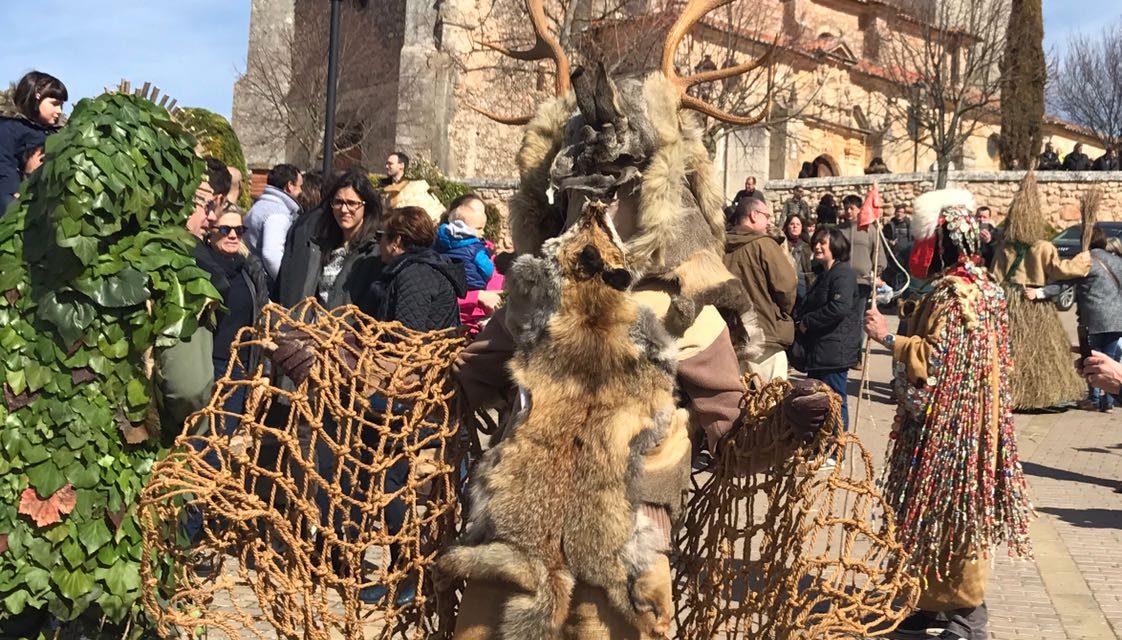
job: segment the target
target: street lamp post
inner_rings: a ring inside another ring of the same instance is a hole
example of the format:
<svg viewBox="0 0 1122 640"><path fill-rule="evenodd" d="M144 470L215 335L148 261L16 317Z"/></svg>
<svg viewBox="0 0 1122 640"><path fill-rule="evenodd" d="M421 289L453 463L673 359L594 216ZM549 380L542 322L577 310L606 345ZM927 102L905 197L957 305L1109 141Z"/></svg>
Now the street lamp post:
<svg viewBox="0 0 1122 640"><path fill-rule="evenodd" d="M331 7L327 79L323 163L323 172L326 178L332 174L335 124L338 62L342 0L331 0Z"/></svg>

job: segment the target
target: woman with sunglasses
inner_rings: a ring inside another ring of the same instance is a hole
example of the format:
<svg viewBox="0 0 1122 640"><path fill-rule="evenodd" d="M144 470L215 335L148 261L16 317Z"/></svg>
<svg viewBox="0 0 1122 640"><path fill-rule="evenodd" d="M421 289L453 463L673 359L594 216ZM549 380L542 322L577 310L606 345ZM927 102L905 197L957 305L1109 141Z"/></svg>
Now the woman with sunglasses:
<svg viewBox="0 0 1122 640"><path fill-rule="evenodd" d="M329 309L348 305L369 287L380 268L375 232L382 213L381 200L365 171L360 168L352 168L337 178L324 193L323 206L313 210L297 221L290 230L277 282L277 301L288 308L294 306L306 298L315 296L320 304Z"/></svg>
<svg viewBox="0 0 1122 640"><path fill-rule="evenodd" d="M237 334L242 328L255 323L268 299L268 282L264 267L256 256L241 254L242 239L245 229L242 216L238 213L229 211L221 214L192 252L200 267L208 272L212 283L221 295L224 307L217 316L218 324L214 335L213 360L215 380L226 375L232 357L231 348ZM255 350L250 353L240 353L238 359L245 368L239 366L230 371L231 379L243 379L248 371L255 370L261 354ZM241 413L245 400L245 387L239 387L225 406L231 413Z"/></svg>

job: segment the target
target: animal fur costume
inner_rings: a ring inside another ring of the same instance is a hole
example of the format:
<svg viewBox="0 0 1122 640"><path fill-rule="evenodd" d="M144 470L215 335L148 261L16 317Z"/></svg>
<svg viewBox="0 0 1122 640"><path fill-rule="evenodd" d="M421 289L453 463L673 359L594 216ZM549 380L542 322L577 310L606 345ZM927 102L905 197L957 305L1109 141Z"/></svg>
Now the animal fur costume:
<svg viewBox="0 0 1122 640"><path fill-rule="evenodd" d="M1061 322L1057 310L1050 300L1026 300L1024 294L1025 287L1041 287L1052 282L1076 279L1087 276L1091 267L1090 254L1083 253L1070 260L1060 259L1054 245L1047 240L1034 173L1028 172L1011 206L1006 223L1006 232L998 248L993 267L994 278L1005 289L1010 317L1010 332L1014 369L1011 387L1014 409L1019 410L1042 409L1078 401L1086 396L1086 385L1072 367L1071 340Z"/></svg>
<svg viewBox="0 0 1122 640"><path fill-rule="evenodd" d="M919 277L929 276L932 261L940 272L908 321L909 335L890 336L883 341L893 352L896 394L899 404L890 439L884 496L895 509L898 534L904 547L911 550L911 569L924 579L919 609L933 613L980 606L983 600L993 550L1005 541L1013 555L1032 556L1026 527L1033 511L1026 494L1026 483L1017 453L1009 388L1012 365L1008 345L1008 327L1004 293L979 264L980 231L971 194L958 189L926 193L916 201L912 227L916 241L912 271ZM959 261L944 265L945 247L953 245Z"/></svg>
<svg viewBox="0 0 1122 640"><path fill-rule="evenodd" d="M464 402L470 409L501 403L517 381L530 405L516 416L509 446L504 441L472 475L473 512L466 535L440 562L445 573L468 579L457 620L457 640L563 638L636 638L664 630L672 613L669 562L663 550L689 487L692 430L714 446L739 422L743 394L736 352L720 307L738 324L740 348L750 351L762 344L742 286L722 265L723 225L721 198L696 124L679 112L677 89L660 73L614 84L604 73L576 70L573 93L545 104L527 129L518 158L522 180L511 206L510 221L519 262L507 284L508 302L462 354L455 370ZM607 266L596 284L564 275L584 249L582 243L595 245ZM602 211L613 241L579 242L592 211ZM804 389L787 406L826 400L826 394ZM590 463L605 467L582 480L570 476ZM688 410L675 420L666 412L675 405ZM610 291L626 280L632 283L627 293ZM498 374L509 365L515 381ZM594 287L599 298L577 292ZM591 442L608 437L609 448ZM669 404L668 389L681 397Z"/></svg>

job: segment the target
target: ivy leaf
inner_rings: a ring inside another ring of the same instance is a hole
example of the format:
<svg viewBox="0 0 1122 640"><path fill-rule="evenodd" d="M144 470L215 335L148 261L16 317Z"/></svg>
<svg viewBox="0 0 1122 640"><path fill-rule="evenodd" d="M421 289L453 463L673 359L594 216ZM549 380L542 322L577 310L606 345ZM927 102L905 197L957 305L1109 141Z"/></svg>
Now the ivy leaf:
<svg viewBox="0 0 1122 640"><path fill-rule="evenodd" d="M7 612L12 615L17 615L23 612L30 594L26 590L18 589L4 597L3 601Z"/></svg>
<svg viewBox="0 0 1122 640"><path fill-rule="evenodd" d="M105 582L111 592L120 595L139 588L140 584L140 578L137 565L130 562L118 562L111 567L105 570Z"/></svg>
<svg viewBox="0 0 1122 640"><path fill-rule="evenodd" d="M119 429L125 441L129 444L141 444L147 441L152 435L143 423L133 423L123 412L118 411L116 417Z"/></svg>
<svg viewBox="0 0 1122 640"><path fill-rule="evenodd" d="M92 305L76 300L59 300L54 292L49 292L43 296L39 303L37 312L40 318L54 325L67 344L72 343L80 339L84 330L92 324L95 316L95 311Z"/></svg>
<svg viewBox="0 0 1122 640"><path fill-rule="evenodd" d="M21 395L26 388L26 370L21 368L17 370L6 370L6 381L13 395Z"/></svg>
<svg viewBox="0 0 1122 640"><path fill-rule="evenodd" d="M32 394L25 389L21 394L14 394L9 386L5 385L3 390L5 403L9 412L11 413L28 406L34 401L38 394Z"/></svg>
<svg viewBox="0 0 1122 640"><path fill-rule="evenodd" d="M94 579L92 575L82 570L70 571L61 565L56 565L51 572L51 576L62 595L71 600L76 600L89 593L94 585Z"/></svg>
<svg viewBox="0 0 1122 640"><path fill-rule="evenodd" d="M53 460L47 459L29 468L27 474L32 487L41 495L50 496L61 489L66 483L66 479ZM21 502L21 513L23 513L23 503ZM26 499L26 490L24 498Z"/></svg>
<svg viewBox="0 0 1122 640"><path fill-rule="evenodd" d="M28 515L40 528L59 522L62 516L70 513L74 508L76 501L76 495L72 486L68 484L54 492L45 500L41 499L33 487L26 488L21 495L21 499L18 512L22 515Z"/></svg>
<svg viewBox="0 0 1122 640"><path fill-rule="evenodd" d="M79 526L80 539L88 555L94 555L96 551L112 539L112 535L105 522L104 518L98 518Z"/></svg>
<svg viewBox="0 0 1122 640"><path fill-rule="evenodd" d="M120 308L138 305L149 298L148 279L142 272L127 266L114 276L98 278L94 282L87 278L74 283L79 290L86 294L100 306L108 308Z"/></svg>

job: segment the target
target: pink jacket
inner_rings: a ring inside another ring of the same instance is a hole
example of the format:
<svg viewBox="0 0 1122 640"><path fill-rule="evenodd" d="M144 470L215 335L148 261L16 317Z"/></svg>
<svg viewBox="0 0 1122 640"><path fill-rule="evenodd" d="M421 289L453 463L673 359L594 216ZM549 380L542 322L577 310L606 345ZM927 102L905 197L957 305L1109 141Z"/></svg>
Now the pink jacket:
<svg viewBox="0 0 1122 640"><path fill-rule="evenodd" d="M458 299L461 324L468 328L468 336L474 336L479 332L483 321L487 319L491 314L479 301L479 294L481 290L471 290L462 298ZM503 287L504 277L496 268L483 291L501 291Z"/></svg>

